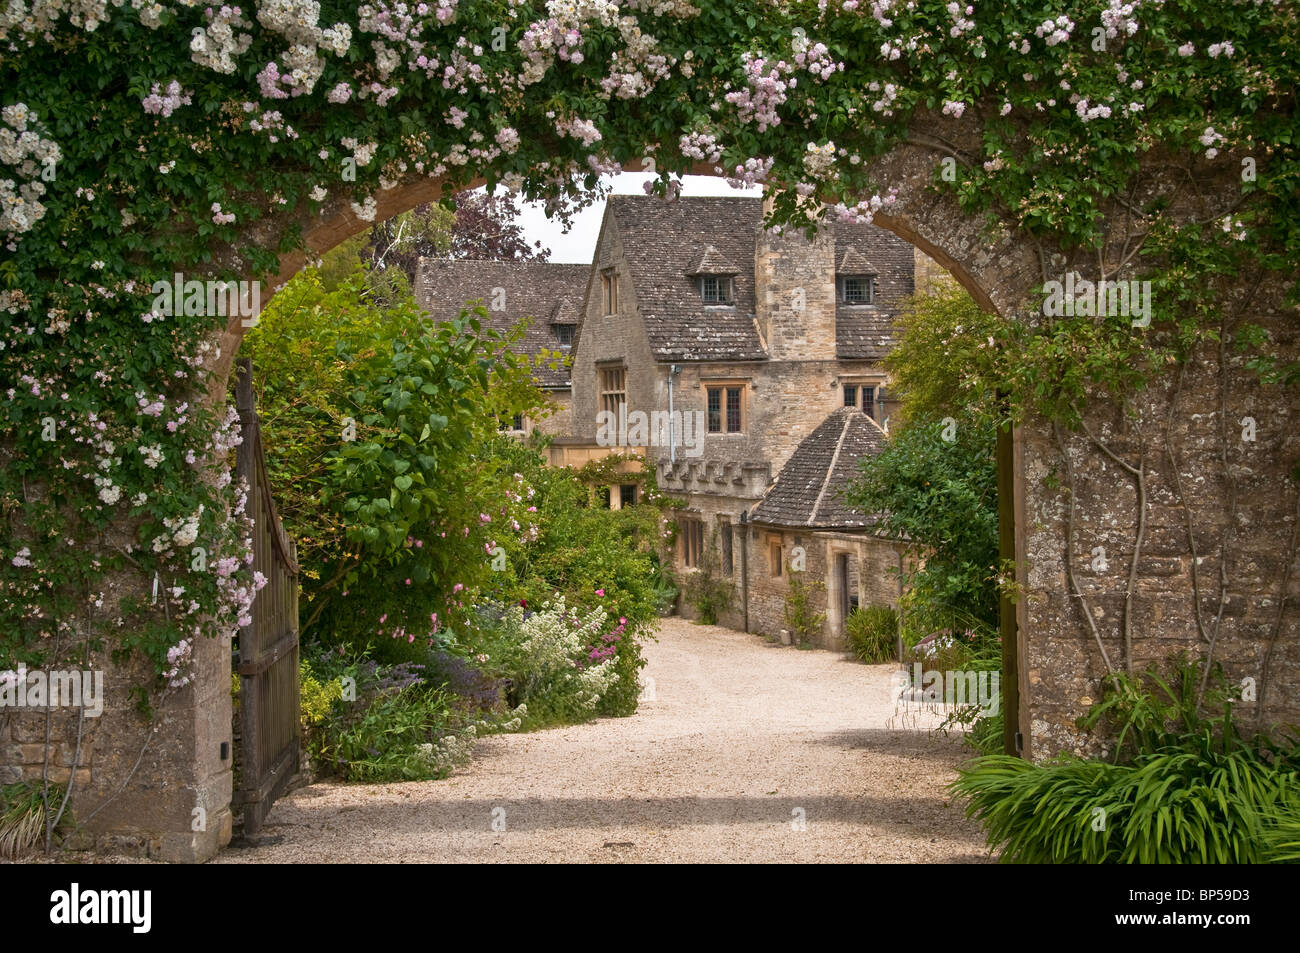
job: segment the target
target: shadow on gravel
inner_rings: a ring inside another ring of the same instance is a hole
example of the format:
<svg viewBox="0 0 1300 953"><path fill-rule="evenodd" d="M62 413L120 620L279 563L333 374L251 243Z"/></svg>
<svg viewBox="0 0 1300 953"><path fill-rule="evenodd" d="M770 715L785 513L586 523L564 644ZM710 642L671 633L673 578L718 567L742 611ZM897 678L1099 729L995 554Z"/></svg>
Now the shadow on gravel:
<svg viewBox="0 0 1300 953"><path fill-rule="evenodd" d="M960 734L945 735L937 730L904 727L900 728L875 728L853 729L825 733L813 739L816 743L832 745L847 749L856 749L900 756L923 755L933 757L937 756L954 763L959 763L977 756L975 750L963 744Z"/></svg>
<svg viewBox="0 0 1300 953"><path fill-rule="evenodd" d="M889 832L925 835L942 819L945 835L965 833L952 828L964 826L960 806L942 797L835 796L807 797L785 794L761 796L618 799L585 798L473 799L442 803L414 799L380 800L346 811L322 809L305 825L272 818L266 828L309 826L326 831L340 822L353 829L372 829L380 841L385 831L401 831L405 835L420 831L488 831L493 818L504 817L510 832L534 832L559 829L650 827L658 830L692 826L789 825L798 808L808 826L818 823L856 824ZM298 804L297 808L312 811L310 804ZM972 832L972 846L979 840Z"/></svg>

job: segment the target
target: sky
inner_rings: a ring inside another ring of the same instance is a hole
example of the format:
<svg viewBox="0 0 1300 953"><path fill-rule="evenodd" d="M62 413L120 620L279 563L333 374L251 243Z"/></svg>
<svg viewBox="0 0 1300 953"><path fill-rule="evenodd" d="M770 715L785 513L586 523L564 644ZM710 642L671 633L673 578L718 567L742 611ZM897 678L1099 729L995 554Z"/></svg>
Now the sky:
<svg viewBox="0 0 1300 953"><path fill-rule="evenodd" d="M540 240L544 246L551 249L550 262L591 264L605 205L602 200L574 215L572 230L565 235L561 223L547 219L540 203L522 203L522 214L518 220L529 243ZM687 176L683 178L682 196L718 196L761 195L761 188L732 189L723 179L710 176ZM648 173L626 172L610 177L603 177L603 183L613 185L614 194L644 195L643 183L654 178Z"/></svg>

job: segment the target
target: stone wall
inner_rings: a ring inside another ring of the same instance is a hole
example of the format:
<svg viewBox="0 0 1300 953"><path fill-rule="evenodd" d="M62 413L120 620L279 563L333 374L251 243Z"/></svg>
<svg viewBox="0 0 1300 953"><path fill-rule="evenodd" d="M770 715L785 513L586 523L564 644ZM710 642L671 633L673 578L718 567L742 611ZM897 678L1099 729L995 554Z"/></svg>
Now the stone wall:
<svg viewBox="0 0 1300 953"><path fill-rule="evenodd" d="M775 638L789 627L783 614L790 589L789 564L795 547L803 547L805 559L803 581L812 586L821 586L813 594L814 611L826 613L825 623L813 642L819 647L835 650L847 649L836 560L841 554L850 558L850 591L860 606L885 605L897 608L900 591L898 574L901 552L898 543L861 533L823 531L752 524L740 525L736 518L718 514L714 506L693 506L691 511L712 514L705 524L706 543L711 542L713 530L728 524L733 531L733 572L727 577L735 587L734 607L719 616L719 624ZM774 575L773 544L780 545L783 560L780 575ZM697 612L683 599L681 615L695 619ZM682 579L688 579L691 571L678 568Z"/></svg>
<svg viewBox="0 0 1300 953"><path fill-rule="evenodd" d="M1025 668L1033 747L1038 754L1081 749L1085 742L1073 722L1097 697L1098 680L1107 671L1103 648L1112 667L1141 669L1181 651L1203 655L1212 647L1239 699L1238 717L1250 724L1300 723L1300 574L1295 573L1298 493L1288 471L1300 453L1295 397L1277 387L1263 387L1230 346L1202 345L1184 373L1171 372L1135 399L1128 414L1113 402L1094 399L1085 416L1086 431L1053 433L1051 425L1036 419L1020 430L1020 454L1025 493L1024 550L1027 573ZM1268 327L1285 352L1297 354L1294 310L1284 313L1256 301L1242 318ZM1140 551L1137 477L1140 463L1145 500ZM1085 611L1092 616L1097 635L1093 636Z"/></svg>
<svg viewBox="0 0 1300 953"><path fill-rule="evenodd" d="M173 862L200 862L208 859L232 839L231 701L230 692L231 651L228 643L207 639L194 645L194 681L159 702L152 722L139 711L132 687L154 683L152 668L139 660L121 666L100 653L83 662L62 662L52 668L103 672L103 711L96 717L78 708L0 708L0 784L43 778L71 787L68 814L73 829L64 846L74 850L93 850ZM46 760L47 719L49 744L48 768Z"/></svg>
<svg viewBox="0 0 1300 953"><path fill-rule="evenodd" d="M551 414L540 419L528 418L525 429L530 433L535 429L543 434L555 436L565 436L573 433L573 395L570 389L546 391L547 395L555 405Z"/></svg>
<svg viewBox="0 0 1300 953"><path fill-rule="evenodd" d="M757 318L761 336L773 361L822 360L836 352L835 236L830 230L823 230L810 240L797 233L779 236L769 231L760 231L755 245L755 281Z"/></svg>

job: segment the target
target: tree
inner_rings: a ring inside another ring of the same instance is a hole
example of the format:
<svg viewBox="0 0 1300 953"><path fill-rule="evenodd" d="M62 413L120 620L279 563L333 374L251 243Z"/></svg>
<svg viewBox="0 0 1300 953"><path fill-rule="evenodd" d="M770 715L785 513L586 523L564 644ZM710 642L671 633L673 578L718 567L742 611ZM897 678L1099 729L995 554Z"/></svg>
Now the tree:
<svg viewBox="0 0 1300 953"><path fill-rule="evenodd" d="M909 541L910 549L924 563L907 573L907 628L914 637L942 628L994 630L997 625L998 512L995 437L999 406L985 370L997 359L989 334L994 322L957 284L942 282L932 293L915 295L906 302L897 321L899 342L886 360L893 387L902 394L901 422L880 455L862 460L861 475L845 496L862 511L876 516L883 531Z"/></svg>
<svg viewBox="0 0 1300 953"><path fill-rule="evenodd" d="M371 271L353 252L331 260L336 288L327 290L316 269L306 269L270 302L244 346L253 358L271 477L287 531L299 542L303 635L333 643L423 639L456 620L477 591L499 582L492 559L500 545L529 530L532 521L508 463L482 451L497 438L496 414L535 413L544 398L533 384L529 360L512 352L514 337L481 328L482 310L434 325L417 309L404 275L394 268L376 284Z"/></svg>
<svg viewBox="0 0 1300 953"><path fill-rule="evenodd" d="M403 270L413 282L418 261L422 257L511 261L546 261L551 252L538 241L530 246L518 221L520 210L516 196L508 192L496 196L480 190L468 190L457 194L452 208L437 204L425 204L372 227L364 244L364 254L376 272L394 268Z"/></svg>
<svg viewBox="0 0 1300 953"><path fill-rule="evenodd" d="M892 434L885 449L877 456L863 461L862 474L845 496L859 509L877 516L883 532L908 540L913 553L925 562L907 574L909 631L923 635L938 628L996 628L998 605L996 578L998 557L997 479L992 425L962 410L953 427L940 421L921 419Z"/></svg>
<svg viewBox="0 0 1300 953"><path fill-rule="evenodd" d="M902 403L898 416L902 427L915 420L938 419L961 414L997 414L997 399L990 382L996 357L993 338L999 319L984 312L961 286L951 279L938 281L929 292L906 298L894 323L898 334L897 344L884 361L891 378L891 389L901 395Z"/></svg>
<svg viewBox="0 0 1300 953"><path fill-rule="evenodd" d="M481 191L466 191L456 197L455 222L448 253L451 258L524 261L529 260L544 261L549 258L550 250L537 241L530 246L518 221L520 214L516 196L508 192L497 195Z"/></svg>

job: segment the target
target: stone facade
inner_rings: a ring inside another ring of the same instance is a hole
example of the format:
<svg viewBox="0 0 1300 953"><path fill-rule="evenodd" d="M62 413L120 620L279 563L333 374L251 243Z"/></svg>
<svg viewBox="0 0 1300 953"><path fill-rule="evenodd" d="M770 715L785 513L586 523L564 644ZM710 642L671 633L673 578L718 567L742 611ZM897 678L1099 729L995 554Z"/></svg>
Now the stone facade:
<svg viewBox="0 0 1300 953"><path fill-rule="evenodd" d="M776 572L776 552L788 563L795 546L803 548L806 560L806 581L819 583L818 608L826 617L820 634L813 643L828 649L847 650L844 628L846 609L876 605L896 607L902 592L899 572L903 567L903 544L861 533L810 530L805 527L752 525L734 530L735 547L745 546L747 595L742 593L737 608L728 613L723 622L741 629L748 620L749 631L773 637L790 628L784 621L784 610L790 591L790 576L785 566ZM744 618L743 607L749 605L749 619Z"/></svg>
<svg viewBox="0 0 1300 953"><path fill-rule="evenodd" d="M1019 456L1025 477L1026 624L1030 632L1023 665L1032 703L1029 714L1033 741L1041 752L1087 749L1074 720L1097 696L1097 681L1107 670L1103 649L1112 667L1141 669L1183 650L1198 655L1212 650L1239 701L1234 715L1247 728L1300 723L1300 579L1295 569L1300 498L1288 462L1300 457L1299 412L1284 390L1263 385L1231 347L1202 343L1183 374L1160 381L1133 401L1130 413L1098 397L1085 419L1086 430L1056 434L1044 421L1031 421L1023 430ZM1239 318L1267 328L1284 355L1299 357L1295 310L1259 294ZM1074 490L1073 514L1066 487ZM1083 614L1093 618L1095 637Z"/></svg>
<svg viewBox="0 0 1300 953"><path fill-rule="evenodd" d="M597 442L599 412L622 401L628 414L672 411L707 422L710 393L739 392L739 429L698 434L683 427L684 441L670 431L668 444L649 447L660 490L685 502L679 524L699 523L704 556L736 584L737 606L721 617L725 624L775 636L784 627L785 577L768 584L767 570L742 579L740 519L758 506L800 445L846 403L846 386L860 409L864 388L873 388L872 416L883 422L891 412L882 360L893 341L891 318L902 298L913 292L914 250L887 232L870 226L841 226L808 239L800 235L777 235L762 229L762 200L745 198L659 200L619 196L609 201L594 257L591 285L573 358L574 435ZM819 644L843 645L842 578L822 536L835 524L801 529L808 538L807 581L825 586L827 623ZM897 563L896 545L860 532L845 549L866 566ZM853 598L896 603L896 578L854 583ZM705 303L698 280L710 272L731 281L731 304ZM847 303L840 279L847 275L875 277L870 303ZM681 531L675 558L682 579L699 570L700 556L692 552L689 531ZM731 565L727 567L722 540L734 532ZM618 372L621 391L608 391L609 371ZM612 302L606 282L617 283Z"/></svg>

